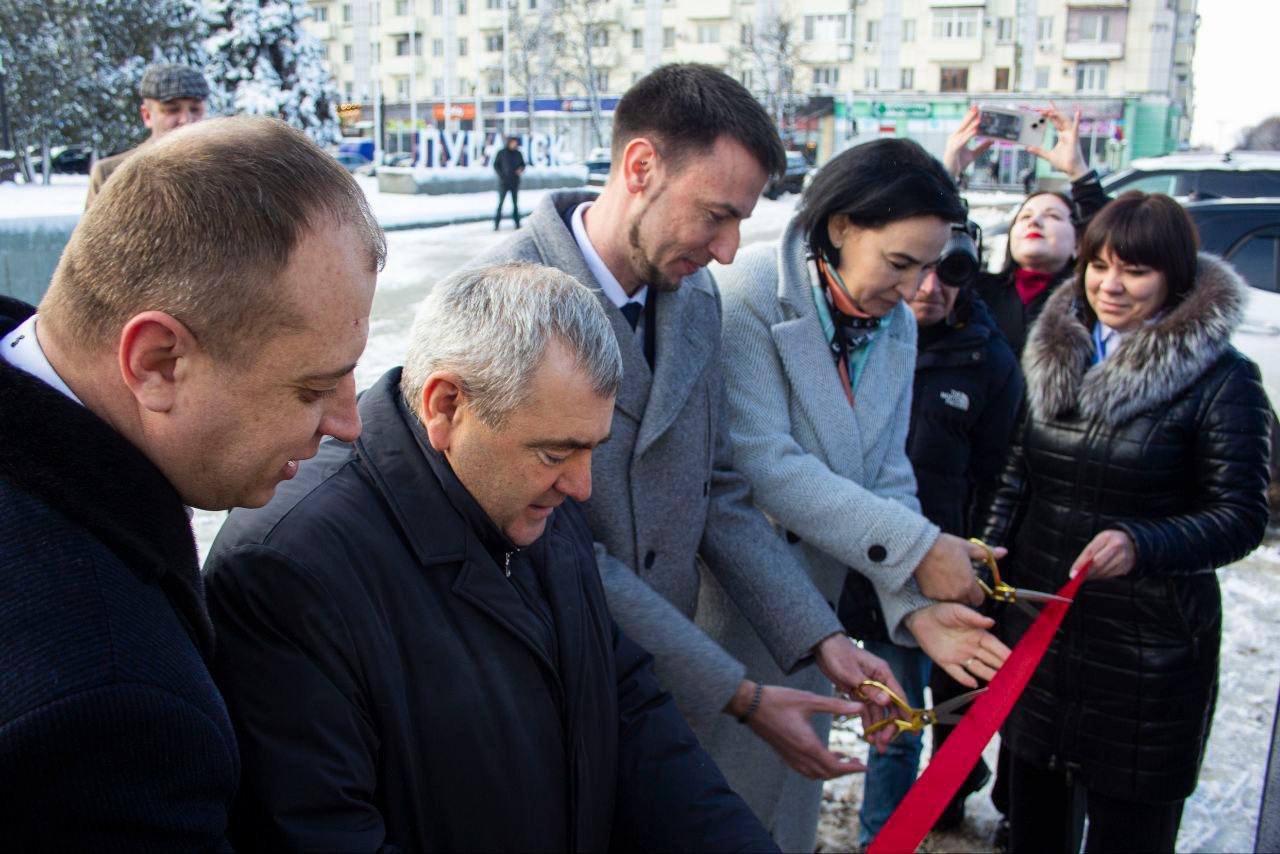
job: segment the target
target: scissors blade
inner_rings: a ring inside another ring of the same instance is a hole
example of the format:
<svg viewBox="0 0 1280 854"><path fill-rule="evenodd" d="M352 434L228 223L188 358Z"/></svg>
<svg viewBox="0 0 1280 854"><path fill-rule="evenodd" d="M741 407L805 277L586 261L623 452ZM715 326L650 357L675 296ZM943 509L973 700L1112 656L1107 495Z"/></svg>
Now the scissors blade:
<svg viewBox="0 0 1280 854"><path fill-rule="evenodd" d="M1073 600L1056 594L1052 594L1040 591L1019 588L1014 591L1017 598L1040 602L1050 602L1055 601L1071 604Z"/></svg>
<svg viewBox="0 0 1280 854"><path fill-rule="evenodd" d="M986 686L957 696L936 705L931 710L940 722L947 723L953 722L942 719L944 715L949 715L959 708L969 703L988 690Z"/></svg>

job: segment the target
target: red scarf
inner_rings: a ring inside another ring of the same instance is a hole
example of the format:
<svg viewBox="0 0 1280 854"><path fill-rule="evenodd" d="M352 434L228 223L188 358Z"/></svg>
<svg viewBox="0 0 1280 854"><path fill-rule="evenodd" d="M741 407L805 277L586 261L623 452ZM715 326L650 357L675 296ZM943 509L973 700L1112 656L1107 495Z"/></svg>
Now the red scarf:
<svg viewBox="0 0 1280 854"><path fill-rule="evenodd" d="M1053 278L1051 274L1044 273L1018 268L1015 272L1015 285L1024 306L1028 305L1047 288Z"/></svg>

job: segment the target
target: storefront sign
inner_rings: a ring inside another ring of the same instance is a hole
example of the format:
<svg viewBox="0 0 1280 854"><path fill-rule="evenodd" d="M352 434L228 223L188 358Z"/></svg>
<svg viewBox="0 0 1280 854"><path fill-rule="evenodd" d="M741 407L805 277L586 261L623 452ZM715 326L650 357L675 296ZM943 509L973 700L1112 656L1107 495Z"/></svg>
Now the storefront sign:
<svg viewBox="0 0 1280 854"><path fill-rule="evenodd" d="M468 130L445 134L433 126L419 131L417 144L418 160L414 165L431 169L442 169L491 165L495 155L504 145L505 139L500 132L481 133ZM539 133L519 137L521 150L529 166L557 166L565 164L567 152L567 141L563 136Z"/></svg>
<svg viewBox="0 0 1280 854"><path fill-rule="evenodd" d="M929 118L932 114L932 103L917 103L895 104L880 102L873 102L871 106L871 114L876 117Z"/></svg>

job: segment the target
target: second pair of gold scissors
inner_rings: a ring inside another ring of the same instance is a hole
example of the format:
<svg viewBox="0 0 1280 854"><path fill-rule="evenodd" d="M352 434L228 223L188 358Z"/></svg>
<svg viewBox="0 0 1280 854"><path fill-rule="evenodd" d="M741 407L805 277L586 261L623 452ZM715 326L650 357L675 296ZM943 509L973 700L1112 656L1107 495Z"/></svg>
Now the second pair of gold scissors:
<svg viewBox="0 0 1280 854"><path fill-rule="evenodd" d="M1073 600L1058 595L1040 591L1013 587L1002 580L994 553L990 546L978 539L971 537L969 541L981 547L985 553L983 559L973 561L976 568L986 567L992 575L992 581L990 585L979 575L977 582L987 596L995 601L1016 604L1033 618L1039 615L1028 603L1028 601L1043 602L1055 601L1069 603Z"/></svg>
<svg viewBox="0 0 1280 854"><path fill-rule="evenodd" d="M864 730L863 738L868 740L871 735L890 726L897 728L890 740L905 732L920 733L927 726L939 724L957 724L962 716L955 711L988 690L984 687L958 696L938 704L931 709L918 709L911 706L883 683L875 680L865 680L860 685L857 692L860 699L870 702L865 690L872 687L885 693L900 712L900 716L883 719L872 724Z"/></svg>

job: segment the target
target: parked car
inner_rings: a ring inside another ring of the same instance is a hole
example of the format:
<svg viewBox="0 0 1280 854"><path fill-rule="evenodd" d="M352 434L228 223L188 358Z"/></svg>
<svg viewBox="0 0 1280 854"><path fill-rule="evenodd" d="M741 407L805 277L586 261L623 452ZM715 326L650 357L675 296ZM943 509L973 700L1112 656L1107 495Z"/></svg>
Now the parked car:
<svg viewBox="0 0 1280 854"><path fill-rule="evenodd" d="M358 154L350 152L338 152L334 156L347 170L353 174L362 175L370 175L375 174L375 168L371 161Z"/></svg>
<svg viewBox="0 0 1280 854"><path fill-rule="evenodd" d="M1234 152L1226 155L1197 153L1175 154L1161 157L1136 159L1126 168L1103 179L1103 186L1113 195L1129 190L1162 193L1179 198L1194 199L1280 197L1280 152Z"/></svg>
<svg viewBox="0 0 1280 854"><path fill-rule="evenodd" d="M78 145L60 145L51 147L50 152L50 165L52 174L89 174L91 166L92 155L89 148ZM43 157L39 149L34 149L31 154L31 160L33 171L37 174L43 174Z"/></svg>
<svg viewBox="0 0 1280 854"><path fill-rule="evenodd" d="M596 148L591 151L582 163L588 168L587 185L602 186L607 182L608 175L611 169L611 151L607 148Z"/></svg>
<svg viewBox="0 0 1280 854"><path fill-rule="evenodd" d="M15 181L17 176L21 171L18 159L17 153L11 150L0 150L0 183L11 181Z"/></svg>
<svg viewBox="0 0 1280 854"><path fill-rule="evenodd" d="M800 193L803 189L808 175L812 168L802 152L796 151L787 151L785 171L781 176L772 176L764 189L763 194L767 199L776 199L786 192Z"/></svg>

